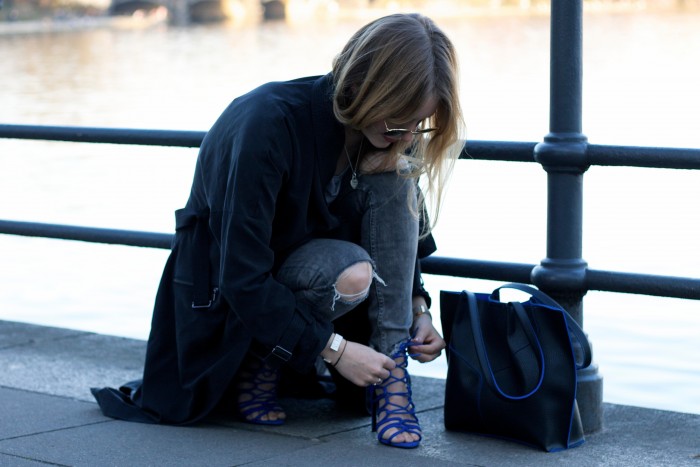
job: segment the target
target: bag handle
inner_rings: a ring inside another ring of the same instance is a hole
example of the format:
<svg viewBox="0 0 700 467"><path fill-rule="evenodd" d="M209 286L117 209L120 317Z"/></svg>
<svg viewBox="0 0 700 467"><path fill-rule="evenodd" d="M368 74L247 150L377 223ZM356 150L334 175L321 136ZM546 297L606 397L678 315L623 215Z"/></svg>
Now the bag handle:
<svg viewBox="0 0 700 467"><path fill-rule="evenodd" d="M587 368L592 363L592 351L588 340L583 330L572 316L560 304L543 292L535 288L525 284L515 283L509 283L495 289L491 296L500 301L499 294L500 289L508 288L518 290L527 293L541 303L547 305L554 307L563 311L570 337L577 341L582 354L582 362L575 361L577 370Z"/></svg>
<svg viewBox="0 0 700 467"><path fill-rule="evenodd" d="M529 318L525 310L520 303L514 302L508 303L513 309L530 344L537 351L539 368L537 378L536 376L537 383L534 388L523 394L507 394L499 385L495 378L488 356L483 336L480 317L478 311L478 303L475 295L471 292L464 290L463 292L466 296L469 303L469 308L474 311L468 315L470 315L471 324L477 356L487 383L492 390L504 398L511 400L519 400L528 398L537 392L540 388L544 379L544 354Z"/></svg>

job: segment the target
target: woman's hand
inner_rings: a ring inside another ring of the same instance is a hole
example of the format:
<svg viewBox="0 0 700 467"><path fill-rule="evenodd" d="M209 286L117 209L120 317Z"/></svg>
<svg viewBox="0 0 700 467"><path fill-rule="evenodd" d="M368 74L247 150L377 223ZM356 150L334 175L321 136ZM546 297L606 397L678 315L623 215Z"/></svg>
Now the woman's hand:
<svg viewBox="0 0 700 467"><path fill-rule="evenodd" d="M340 359L335 368L342 376L354 384L363 387L381 383L384 380L389 377L390 371L396 367L396 363L391 358L376 351L367 346L354 342L346 341L347 345Z"/></svg>
<svg viewBox="0 0 700 467"><path fill-rule="evenodd" d="M440 356L441 352L446 346L445 342L434 327L431 318L429 314L420 314L414 323L415 337L411 340L417 344L409 346L409 354L411 354L413 359L423 363L429 362Z"/></svg>

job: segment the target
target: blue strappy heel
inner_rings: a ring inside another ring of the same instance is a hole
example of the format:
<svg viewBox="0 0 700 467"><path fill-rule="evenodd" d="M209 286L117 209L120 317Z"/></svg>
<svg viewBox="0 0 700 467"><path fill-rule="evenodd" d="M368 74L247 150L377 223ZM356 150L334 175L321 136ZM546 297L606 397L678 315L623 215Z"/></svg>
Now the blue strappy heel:
<svg viewBox="0 0 700 467"><path fill-rule="evenodd" d="M243 421L254 424L263 425L282 425L285 421L284 417L273 420L266 420L262 418L272 412L284 412L277 402L277 389L279 377L279 371L267 367L264 363L255 361L250 356L248 361L244 362L238 374L236 386L238 393L238 398L237 402L239 414ZM241 402L241 398L246 399Z"/></svg>
<svg viewBox="0 0 700 467"><path fill-rule="evenodd" d="M410 376L406 370L408 362L407 348L412 343L408 340L401 343L398 348L390 357L398 362L396 368L402 371L404 377L397 377L392 374L380 385L370 386L372 407L372 431L377 433L378 442L393 447L406 448L416 448L422 439L422 434L418 419L415 413L415 407L413 403ZM410 433L418 436L418 440L407 442L393 442L394 438L401 433ZM391 384L405 382L406 391L395 392L390 390ZM399 405L389 400L393 396L405 397L407 401L406 405ZM396 429L395 433L385 439L384 434L390 429Z"/></svg>

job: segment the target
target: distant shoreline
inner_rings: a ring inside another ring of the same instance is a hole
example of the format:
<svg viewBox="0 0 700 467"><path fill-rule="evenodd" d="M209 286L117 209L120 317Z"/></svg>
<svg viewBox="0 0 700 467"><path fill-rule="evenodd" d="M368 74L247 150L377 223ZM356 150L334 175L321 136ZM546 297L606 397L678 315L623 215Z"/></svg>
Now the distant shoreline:
<svg viewBox="0 0 700 467"><path fill-rule="evenodd" d="M48 18L34 20L5 21L0 23L0 37L5 36L47 33L74 32L87 30L112 28L119 29L141 29L167 23L167 15L159 14L142 16L88 16L68 18Z"/></svg>
<svg viewBox="0 0 700 467"><path fill-rule="evenodd" d="M48 33L73 32L96 29L108 28L123 29L142 29L168 23L166 9L162 8L149 14L126 16L109 16L108 14L67 17L47 17L40 19L8 21L0 21L0 37L5 36ZM602 2L596 2L584 3L584 13L597 14L671 12L700 12L700 0L684 0L688 2L682 6L665 3L650 6L644 4L640 5L635 3L609 4ZM497 10L489 8L467 8L460 10L460 12L478 16L485 15L534 14L548 14L549 10L533 6L527 9L512 7L502 7ZM377 8L377 15L388 14L389 11ZM432 14L427 10L425 14Z"/></svg>
<svg viewBox="0 0 700 467"><path fill-rule="evenodd" d="M15 35L41 33L72 31L107 27L112 25L114 18L105 16L103 17L86 17L67 19L54 19L48 18L36 20L25 20L0 22L0 36L5 35Z"/></svg>

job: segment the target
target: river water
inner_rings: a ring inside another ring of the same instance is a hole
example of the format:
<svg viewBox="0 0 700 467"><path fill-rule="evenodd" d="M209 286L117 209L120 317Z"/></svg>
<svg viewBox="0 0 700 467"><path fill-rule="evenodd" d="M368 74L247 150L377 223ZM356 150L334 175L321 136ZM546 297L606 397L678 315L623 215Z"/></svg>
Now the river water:
<svg viewBox="0 0 700 467"><path fill-rule="evenodd" d="M263 24L251 19L226 24L175 28L166 26L97 28L73 32L0 35L0 123L206 130L232 98L263 82L328 72L333 56L358 27L387 10L362 9L312 14L297 8L288 22ZM592 143L700 148L700 14L697 10L629 11L587 12L584 27L584 131ZM0 140L0 218L163 232L173 232L173 211L185 204L197 150ZM0 318L146 339L153 299L167 251L0 236ZM688 171L593 167L585 175L584 256L591 268L693 277L700 276L699 173ZM694 301L591 292L585 298L584 327L589 334L604 383L605 401L700 413L700 306ZM436 1L427 12L449 33L459 50L462 76L462 101L471 140L540 141L548 129L548 16L535 12L444 14ZM436 232L440 255L538 264L545 255L546 176L538 165L459 161ZM491 282L426 276L427 287L436 297L440 289L488 291L497 285ZM445 361L412 367L413 373L445 377Z"/></svg>

